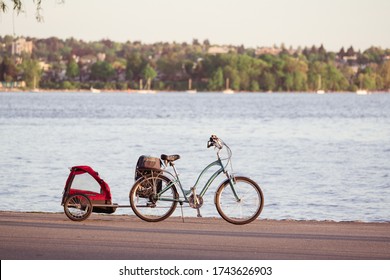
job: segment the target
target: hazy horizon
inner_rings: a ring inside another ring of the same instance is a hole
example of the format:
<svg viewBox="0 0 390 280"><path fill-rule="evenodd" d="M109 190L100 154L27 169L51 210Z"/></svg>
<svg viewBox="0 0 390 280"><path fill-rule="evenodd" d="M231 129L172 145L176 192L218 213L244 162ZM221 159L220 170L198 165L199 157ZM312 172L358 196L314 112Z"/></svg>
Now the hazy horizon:
<svg viewBox="0 0 390 280"><path fill-rule="evenodd" d="M355 50L364 50L372 46L390 49L390 1L382 0L341 0L331 0L327 1L311 0L218 0L209 1L203 0L194 1L172 0L120 1L86 0L82 1L66 0L62 5L55 0L42 2L44 22L36 22L33 1L24 0L25 12L13 17L12 1L6 1L9 7L8 12L0 14L0 36L10 35L41 38L56 37L62 39L73 38L88 41L98 41L102 39L109 39L117 42L140 41L146 44L160 42L190 43L196 38L200 43L207 39L211 44L226 45L243 45L247 47L279 46L283 44L288 48L306 47L323 45L327 51L337 51L342 47L346 48L353 46Z"/></svg>

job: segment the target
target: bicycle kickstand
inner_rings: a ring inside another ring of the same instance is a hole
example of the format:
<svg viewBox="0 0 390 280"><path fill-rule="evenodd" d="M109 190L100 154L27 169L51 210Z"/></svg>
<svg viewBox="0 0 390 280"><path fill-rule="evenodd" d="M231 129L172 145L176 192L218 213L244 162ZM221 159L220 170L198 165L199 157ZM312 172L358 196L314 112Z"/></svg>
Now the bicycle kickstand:
<svg viewBox="0 0 390 280"><path fill-rule="evenodd" d="M199 208L195 209L197 210L197 217L202 217L201 212L200 214L200 209Z"/></svg>
<svg viewBox="0 0 390 280"><path fill-rule="evenodd" d="M183 208L183 202L178 202L180 203L181 211L182 221L184 224L185 220L184 222Z"/></svg>

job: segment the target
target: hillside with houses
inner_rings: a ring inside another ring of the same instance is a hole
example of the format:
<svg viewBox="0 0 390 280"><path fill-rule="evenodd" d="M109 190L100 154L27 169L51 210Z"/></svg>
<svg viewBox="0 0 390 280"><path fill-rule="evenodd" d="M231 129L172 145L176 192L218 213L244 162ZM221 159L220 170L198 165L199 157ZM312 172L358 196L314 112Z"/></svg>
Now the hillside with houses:
<svg viewBox="0 0 390 280"><path fill-rule="evenodd" d="M220 45L211 44L208 40L201 41L194 39L192 43L160 42L149 44L135 41L122 43L106 39L94 42L87 42L71 38L65 40L53 37L44 39L5 36L0 38L0 91L8 90L40 88L50 90L87 90L91 88L109 90L125 90L138 89L147 86L156 90L173 91L186 91L191 80L191 87L199 91L220 91L226 88L226 81L230 81L229 86L235 91L264 92L313 92L320 91L331 92L354 91L361 89L372 91L388 91L390 87L390 49L383 49L379 47L372 47L366 50L356 50L351 46L346 48L342 47L336 52L328 51L322 46L301 47L296 49L282 45L268 47L248 48L244 46Z"/></svg>

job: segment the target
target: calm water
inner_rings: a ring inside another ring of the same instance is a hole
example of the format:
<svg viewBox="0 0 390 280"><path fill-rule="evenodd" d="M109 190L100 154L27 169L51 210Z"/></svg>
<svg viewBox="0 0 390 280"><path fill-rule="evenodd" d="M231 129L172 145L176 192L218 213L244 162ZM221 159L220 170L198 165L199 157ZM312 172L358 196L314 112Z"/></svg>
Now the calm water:
<svg viewBox="0 0 390 280"><path fill-rule="evenodd" d="M160 93L156 95L146 95L119 93L0 93L0 210L62 212L60 202L69 167L75 165L91 165L107 181L111 188L114 202L128 205L128 194L134 180L134 170L138 156L144 154L158 156L162 153L179 153L182 157L176 164L186 188L191 186L204 166L215 159L215 151L206 148L206 142L211 134L216 134L227 142L233 151L233 165L235 173L249 176L260 184L265 196L265 207L260 217L269 219L390 221L390 94L376 94L365 96L358 96L354 94L246 94L226 95L215 93L186 94L182 93ZM217 184L210 188L201 211L204 216L218 216L213 203L213 197ZM190 208L184 208L184 215L194 216L197 212ZM132 214L131 209L124 208L115 213ZM179 208L174 214L180 215Z"/></svg>

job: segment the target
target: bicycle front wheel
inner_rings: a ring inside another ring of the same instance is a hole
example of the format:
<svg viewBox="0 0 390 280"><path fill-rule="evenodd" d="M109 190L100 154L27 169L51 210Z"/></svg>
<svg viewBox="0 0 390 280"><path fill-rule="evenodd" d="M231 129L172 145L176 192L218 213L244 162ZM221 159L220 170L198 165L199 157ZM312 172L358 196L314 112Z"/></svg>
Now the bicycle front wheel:
<svg viewBox="0 0 390 280"><path fill-rule="evenodd" d="M129 195L131 208L138 217L149 222L156 222L161 221L169 217L173 213L176 208L179 196L174 184L165 176L160 175L158 176L152 176L140 178L134 185L131 190Z"/></svg>
<svg viewBox="0 0 390 280"><path fill-rule="evenodd" d="M231 185L229 180L227 180L217 189L215 201L217 210L223 219L230 223L240 225L249 223L255 220L260 214L263 208L264 202L263 194L256 182L246 177L235 177L235 182Z"/></svg>

